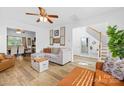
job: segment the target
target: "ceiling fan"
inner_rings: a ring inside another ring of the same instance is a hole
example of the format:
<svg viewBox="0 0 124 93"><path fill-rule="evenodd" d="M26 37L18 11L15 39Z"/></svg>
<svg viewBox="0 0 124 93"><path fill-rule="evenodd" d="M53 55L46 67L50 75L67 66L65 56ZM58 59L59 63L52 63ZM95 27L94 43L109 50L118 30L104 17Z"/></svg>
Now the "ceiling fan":
<svg viewBox="0 0 124 93"><path fill-rule="evenodd" d="M38 7L38 8L40 12L39 14L31 13L27 13L25 14L30 15L39 16L39 17L36 22L40 22L40 21L44 22L48 21L49 23L53 23L52 19L54 18L58 18L58 15L48 15L45 10L44 8L40 7Z"/></svg>

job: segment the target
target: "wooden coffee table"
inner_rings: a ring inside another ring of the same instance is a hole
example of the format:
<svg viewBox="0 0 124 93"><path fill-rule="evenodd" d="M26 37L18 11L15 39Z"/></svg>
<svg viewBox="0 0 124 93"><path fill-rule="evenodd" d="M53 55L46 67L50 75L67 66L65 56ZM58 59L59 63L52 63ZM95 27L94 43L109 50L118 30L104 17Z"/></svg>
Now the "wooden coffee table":
<svg viewBox="0 0 124 93"><path fill-rule="evenodd" d="M48 59L41 57L36 57L38 58L33 58L31 64L33 68L34 69L39 72L42 72L48 69L49 62Z"/></svg>
<svg viewBox="0 0 124 93"><path fill-rule="evenodd" d="M33 58L34 62L42 62L49 59L39 57L37 57L39 58Z"/></svg>

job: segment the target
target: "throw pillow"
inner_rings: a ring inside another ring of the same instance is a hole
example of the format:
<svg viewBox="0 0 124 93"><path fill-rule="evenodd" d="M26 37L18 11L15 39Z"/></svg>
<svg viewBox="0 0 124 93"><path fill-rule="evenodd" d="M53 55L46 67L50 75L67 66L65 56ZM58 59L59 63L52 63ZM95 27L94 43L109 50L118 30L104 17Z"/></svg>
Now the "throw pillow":
<svg viewBox="0 0 124 93"><path fill-rule="evenodd" d="M112 76L113 76L118 79L120 80L124 80L124 62L118 62L120 63L115 63L114 68L112 70Z"/></svg>
<svg viewBox="0 0 124 93"><path fill-rule="evenodd" d="M103 71L107 72L107 73L111 74L111 71L114 65L114 62L112 58L106 57L105 62L103 64Z"/></svg>
<svg viewBox="0 0 124 93"><path fill-rule="evenodd" d="M103 71L104 71L110 74L114 77L120 80L124 80L124 62L118 62L111 60L107 61L109 60L106 60L103 65Z"/></svg>
<svg viewBox="0 0 124 93"><path fill-rule="evenodd" d="M103 64L103 71L104 71L110 74L112 73L112 70L114 66L114 62L105 61Z"/></svg>
<svg viewBox="0 0 124 93"><path fill-rule="evenodd" d="M51 53L51 48L44 48L43 51L45 53Z"/></svg>

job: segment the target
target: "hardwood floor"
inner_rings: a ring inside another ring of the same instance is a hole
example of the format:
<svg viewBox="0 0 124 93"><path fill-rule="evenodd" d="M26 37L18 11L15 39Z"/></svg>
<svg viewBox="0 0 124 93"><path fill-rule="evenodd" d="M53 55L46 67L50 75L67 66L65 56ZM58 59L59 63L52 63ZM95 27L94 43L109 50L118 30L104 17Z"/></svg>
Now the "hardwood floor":
<svg viewBox="0 0 124 93"><path fill-rule="evenodd" d="M57 65L59 64L51 63L50 61L49 68L49 69L45 71L40 73L36 71L31 67L30 58L31 57L19 57L16 59L15 66L8 69L4 71L0 72L0 85L3 86L56 86L58 81L62 80L71 70L77 66L79 66L93 70L95 70L95 66L96 60L90 59L91 58L86 58L75 56L74 57L74 62L71 62L63 66ZM79 62L86 62L90 65L80 65Z"/></svg>

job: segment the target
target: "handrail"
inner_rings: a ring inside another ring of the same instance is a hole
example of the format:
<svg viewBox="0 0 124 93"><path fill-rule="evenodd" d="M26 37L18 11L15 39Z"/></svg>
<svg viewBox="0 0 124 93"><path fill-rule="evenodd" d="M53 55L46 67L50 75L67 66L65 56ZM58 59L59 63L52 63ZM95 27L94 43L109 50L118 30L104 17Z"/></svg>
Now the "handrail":
<svg viewBox="0 0 124 93"><path fill-rule="evenodd" d="M100 31L99 31L94 28L90 26L88 26L88 27L98 33L100 33Z"/></svg>
<svg viewBox="0 0 124 93"><path fill-rule="evenodd" d="M105 35L107 34L104 34L96 29L90 26L88 26L88 27L98 33L102 33L100 34Z"/></svg>

